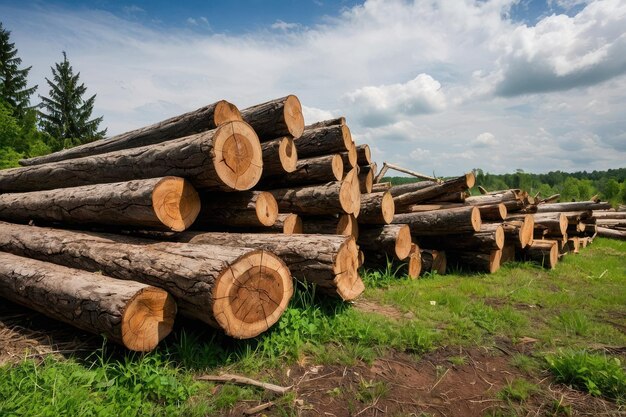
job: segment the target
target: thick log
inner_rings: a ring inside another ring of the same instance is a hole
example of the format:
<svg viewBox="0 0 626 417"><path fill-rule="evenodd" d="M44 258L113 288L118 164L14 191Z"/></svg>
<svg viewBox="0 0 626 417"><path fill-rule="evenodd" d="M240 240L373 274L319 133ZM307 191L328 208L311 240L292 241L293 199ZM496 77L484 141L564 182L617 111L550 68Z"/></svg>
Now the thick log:
<svg viewBox="0 0 626 417"><path fill-rule="evenodd" d="M318 157L306 158L302 158L297 161L296 168L293 172L287 173L282 173L278 176L272 176L264 177L262 181L258 184L257 188L262 189L272 189L317 184L343 180L344 165L340 154L332 154Z"/></svg>
<svg viewBox="0 0 626 417"><path fill-rule="evenodd" d="M136 282L119 280L102 275L0 252L0 296L91 333L102 334L130 350L147 352L152 350L171 332L176 314L176 304L173 298L164 290Z"/></svg>
<svg viewBox="0 0 626 417"><path fill-rule="evenodd" d="M368 166L372 164L371 151L369 145L365 144L361 145L356 146L357 156L357 164L361 166Z"/></svg>
<svg viewBox="0 0 626 417"><path fill-rule="evenodd" d="M611 207L610 203L605 202L584 201L580 202L552 203L539 204L537 207L537 213L560 212L574 211L593 210L601 210L610 209Z"/></svg>
<svg viewBox="0 0 626 417"><path fill-rule="evenodd" d="M460 208L415 213L399 214L395 214L392 224L408 224L411 229L411 233L415 236L427 236L447 234L472 233L480 231L481 223L480 213L477 207L464 207Z"/></svg>
<svg viewBox="0 0 626 417"><path fill-rule="evenodd" d="M536 214L534 215L535 229L546 230L548 235L559 236L565 235L567 231L568 223L567 216L562 213L549 213L541 215Z"/></svg>
<svg viewBox="0 0 626 417"><path fill-rule="evenodd" d="M341 152L340 154L342 158L344 165L344 171L347 172L352 169L358 167L357 160L357 154L356 145L352 142L346 152Z"/></svg>
<svg viewBox="0 0 626 417"><path fill-rule="evenodd" d="M383 253L389 256L390 259L394 258L398 260L404 260L409 256L412 243L410 229L407 225L398 224L396 225L389 225L361 228L357 242L359 246L364 252L375 253Z"/></svg>
<svg viewBox="0 0 626 417"><path fill-rule="evenodd" d="M502 223L505 235L505 240L513 243L521 248L524 248L533 241L534 229L534 217L530 214L525 214L522 218L516 219L508 219Z"/></svg>
<svg viewBox="0 0 626 417"><path fill-rule="evenodd" d="M447 268L447 256L445 251L441 251L428 249L420 249L421 259L421 271L422 275L429 272L434 272L440 275L445 275Z"/></svg>
<svg viewBox="0 0 626 417"><path fill-rule="evenodd" d="M263 171L262 178L280 175L293 172L297 169L298 156L293 138L289 137L282 137L261 144L263 163Z"/></svg>
<svg viewBox="0 0 626 417"><path fill-rule="evenodd" d="M480 232L469 234L460 234L436 236L422 236L417 238L419 245L423 247L449 251L475 251L477 250L484 251L503 248L505 240L504 228L498 224L488 224L482 223Z"/></svg>
<svg viewBox="0 0 626 417"><path fill-rule="evenodd" d="M508 212L505 204L499 203L500 204L478 206L480 211L481 217L483 220L494 221L500 221L506 219Z"/></svg>
<svg viewBox="0 0 626 417"><path fill-rule="evenodd" d="M260 227L268 227L274 224L278 215L278 205L272 194L264 191L247 191L236 193L217 193L207 192L201 193L201 210L193 226L196 230L225 230L231 228Z"/></svg>
<svg viewBox="0 0 626 417"><path fill-rule="evenodd" d="M603 227L597 227L597 234L598 236L610 238L622 240L626 240L626 231L622 230L615 230Z"/></svg>
<svg viewBox="0 0 626 417"><path fill-rule="evenodd" d="M0 219L18 223L27 223L32 220L46 222L61 222L71 224L111 225L141 227L160 230L183 231L193 223L200 210L200 200L193 186L180 177L166 177L109 184L102 184L60 189L0 195Z"/></svg>
<svg viewBox="0 0 626 417"><path fill-rule="evenodd" d="M283 262L276 256L266 251L241 248L152 241L115 235L88 233L10 224L0 222L0 250L18 255L94 272L99 271L112 277L145 283L166 290L175 298L180 312L186 316L198 319L236 338L247 338L256 336L266 330L279 319L293 293L291 274Z"/></svg>
<svg viewBox="0 0 626 417"><path fill-rule="evenodd" d="M501 249L496 249L486 252L474 252L470 251L456 252L446 252L448 259L462 268L466 267L472 270L483 271L489 273L494 273L498 271L501 265L502 251Z"/></svg>
<svg viewBox="0 0 626 417"><path fill-rule="evenodd" d="M359 236L359 228L356 218L351 214L343 214L338 216L307 217L303 219L302 230L303 234L334 234L348 236L353 236L356 240Z"/></svg>
<svg viewBox="0 0 626 417"><path fill-rule="evenodd" d="M557 242L550 240L535 240L522 251L523 259L533 261L538 263L545 268L554 269L558 261L558 256L559 252Z"/></svg>
<svg viewBox="0 0 626 417"><path fill-rule="evenodd" d="M379 192L381 193L361 194L361 206L358 221L361 224L389 224L393 219L395 212L395 207L393 198L389 192Z"/></svg>
<svg viewBox="0 0 626 417"><path fill-rule="evenodd" d="M276 99L247 108L241 111L241 116L243 120L250 124L258 136L260 141L263 142L283 136L290 136L294 138L299 138L302 134L304 130L304 119L301 104L298 98L292 94L288 96Z"/></svg>
<svg viewBox="0 0 626 417"><path fill-rule="evenodd" d="M296 279L314 283L319 291L330 296L337 296L346 301L355 299L364 291L364 285L357 271L358 265L358 251L354 237L327 235L242 234L228 233L201 233L185 232L177 236L177 239L194 244L208 244L226 246L244 246L257 248L269 251L279 256L288 266Z"/></svg>
<svg viewBox="0 0 626 417"><path fill-rule="evenodd" d="M338 117L338 118L327 120L321 121L305 126L305 130L315 129L323 127L335 126L337 125L341 126L346 124L346 120L345 117Z"/></svg>
<svg viewBox="0 0 626 417"><path fill-rule="evenodd" d="M226 123L214 130L159 144L117 151L105 154L28 167L17 168L0 171L0 192L24 192L96 184L109 183L166 176L178 176L186 179L196 188L228 191L235 190L245 190L254 186L260 178L262 170L262 159L261 148L255 133L246 123L239 121Z"/></svg>
<svg viewBox="0 0 626 417"><path fill-rule="evenodd" d="M330 182L325 184L287 188L269 191L275 198L278 204L279 211L293 213L301 215L327 215L339 213L352 214L360 208L360 193L357 179L356 184L356 194L353 183L346 181L342 181Z"/></svg>
<svg viewBox="0 0 626 417"><path fill-rule="evenodd" d="M368 166L361 166L358 175L360 191L362 194L371 193L373 192L373 185L374 171Z"/></svg>
<svg viewBox="0 0 626 417"><path fill-rule="evenodd" d="M305 130L301 137L295 140L295 142L299 157L306 158L337 153L347 152L352 149L353 143L349 128L344 125L342 126L336 126L324 127L315 129Z"/></svg>
<svg viewBox="0 0 626 417"><path fill-rule="evenodd" d="M38 165L65 160L86 157L126 149L147 146L187 136L214 129L228 122L242 120L238 109L232 104L224 100L217 102L193 111L144 127L105 139L99 140L60 151L47 155L21 160L20 165L27 166Z"/></svg>
<svg viewBox="0 0 626 417"><path fill-rule="evenodd" d="M399 195L393 199L396 205L396 209L401 211L412 205L427 201L446 194L463 191L468 188L471 188L474 184L475 179L474 174L470 172L461 177L452 179L439 184L435 184L418 190Z"/></svg>

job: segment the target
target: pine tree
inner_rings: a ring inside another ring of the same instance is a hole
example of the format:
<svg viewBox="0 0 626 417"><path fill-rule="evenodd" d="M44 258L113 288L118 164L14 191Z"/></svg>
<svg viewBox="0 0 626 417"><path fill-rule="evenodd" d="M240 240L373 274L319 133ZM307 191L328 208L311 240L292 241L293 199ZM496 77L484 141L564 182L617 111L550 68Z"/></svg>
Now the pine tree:
<svg viewBox="0 0 626 417"><path fill-rule="evenodd" d="M50 87L49 98L40 96L42 100L41 106L46 112L40 112L41 123L42 129L53 137L62 141L62 147L69 147L90 142L97 139L103 138L106 133L106 129L99 131L99 125L102 121L102 117L90 119L92 113L96 94L84 101L83 96L87 90L84 84L79 84L80 73L74 74L73 69L68 60L65 52L63 52L63 62L57 63L52 69L53 81L45 78Z"/></svg>
<svg viewBox="0 0 626 417"><path fill-rule="evenodd" d="M22 61L17 55L18 51L15 47L15 44L10 42L10 31L4 29L0 21L0 100L4 101L12 110L14 116L19 119L23 118L29 109L30 97L36 90L37 86L27 88L27 77L31 67L20 69Z"/></svg>

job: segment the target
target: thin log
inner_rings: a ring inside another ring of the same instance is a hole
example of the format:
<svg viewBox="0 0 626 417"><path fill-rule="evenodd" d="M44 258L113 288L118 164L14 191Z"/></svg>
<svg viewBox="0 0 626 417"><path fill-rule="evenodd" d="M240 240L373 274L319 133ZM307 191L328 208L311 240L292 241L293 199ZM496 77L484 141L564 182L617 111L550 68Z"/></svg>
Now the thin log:
<svg viewBox="0 0 626 417"><path fill-rule="evenodd" d="M292 386L285 387L259 381L249 378L237 375L229 374L224 374L222 375L204 375L196 377L195 379L201 381L229 383L241 385L249 385L261 388L265 390L279 394L284 394L291 390Z"/></svg>
<svg viewBox="0 0 626 417"><path fill-rule="evenodd" d="M197 230L226 230L230 228L263 227L273 226L278 216L278 205L272 194L264 191L245 191L236 193L219 193L205 192L201 193L201 201L202 207L193 227Z"/></svg>
<svg viewBox="0 0 626 417"><path fill-rule="evenodd" d="M252 106L241 111L241 115L244 121L251 125L258 136L260 141L263 142L283 136L290 136L294 138L299 138L302 134L304 130L304 119L301 104L298 98L294 95L290 95L285 97L280 98Z"/></svg>
<svg viewBox="0 0 626 417"><path fill-rule="evenodd" d="M598 236L610 238L622 240L626 240L626 231L615 230L603 227L597 227L597 234Z"/></svg>
<svg viewBox="0 0 626 417"><path fill-rule="evenodd" d="M277 176L267 176L258 184L257 188L262 189L270 189L283 188L307 185L318 184L335 181L339 181L343 179L344 165L340 154L332 154L318 157L306 158L302 158L297 161L296 168L293 172L285 173L284 172Z"/></svg>
<svg viewBox="0 0 626 417"><path fill-rule="evenodd" d="M553 203L539 204L537 207L537 213L562 212L573 211L596 210L601 210L610 209L611 207L610 203L606 202L583 201L581 202Z"/></svg>
<svg viewBox="0 0 626 417"><path fill-rule="evenodd" d="M403 260L409 256L411 248L411 235L409 225L395 224L397 225L389 225L361 228L357 242L359 246L363 251L372 253L377 252L381 252L388 255L392 258Z"/></svg>
<svg viewBox="0 0 626 417"><path fill-rule="evenodd" d="M332 119L326 120L321 121L305 126L305 130L317 129L318 128L324 127L337 126L337 125L342 126L346 124L346 120L345 117L340 117Z"/></svg>
<svg viewBox="0 0 626 417"><path fill-rule="evenodd" d="M610 211L598 211L594 210L593 212L593 216L597 219L626 219L626 212Z"/></svg>
<svg viewBox="0 0 626 417"><path fill-rule="evenodd" d="M418 181L410 183L391 186L392 183L379 183L382 184L389 184L391 187L389 190L394 198L395 197L405 194L420 190L435 185L440 184L440 182L432 181Z"/></svg>
<svg viewBox="0 0 626 417"><path fill-rule="evenodd" d="M550 240L535 240L523 250L522 254L524 259L533 261L538 263L545 268L554 269L558 261L558 252L557 242Z"/></svg>
<svg viewBox="0 0 626 417"><path fill-rule="evenodd" d="M351 214L344 214L337 216L304 217L303 224L302 232L305 234L334 234L348 236L353 236L356 240L359 236L359 228L356 218Z"/></svg>
<svg viewBox="0 0 626 417"><path fill-rule="evenodd" d="M460 208L432 211L427 212L400 214L395 214L392 224L408 224L411 229L411 233L416 236L425 236L447 234L472 233L480 231L481 223L480 213L477 207L464 207Z"/></svg>
<svg viewBox="0 0 626 417"><path fill-rule="evenodd" d="M361 194L361 208L358 218L358 222L362 224L389 224L393 219L395 212L395 207L393 198L389 192L379 192L381 193Z"/></svg>
<svg viewBox="0 0 626 417"><path fill-rule="evenodd" d="M396 209L400 211L412 205L427 201L446 194L461 191L473 187L475 179L474 174L470 172L461 177L456 178L415 191L406 193L393 198L396 205Z"/></svg>
<svg viewBox="0 0 626 417"><path fill-rule="evenodd" d="M433 177L428 176L411 170L406 169L396 165L387 163L385 161L384 166L390 169L391 169L404 173L408 174L417 178L432 181L438 181L438 179Z"/></svg>
<svg viewBox="0 0 626 417"><path fill-rule="evenodd" d="M263 178L275 176L293 172L297 169L298 156L293 138L289 137L282 137L261 144L263 163Z"/></svg>
<svg viewBox="0 0 626 417"><path fill-rule="evenodd" d="M108 138L99 140L60 151L47 155L21 160L19 165L26 166L38 165L96 155L127 149L151 145L215 129L228 122L242 120L240 113L236 106L224 100L220 101L190 112L144 127Z"/></svg>
<svg viewBox="0 0 626 417"><path fill-rule="evenodd" d="M102 334L130 350L147 352L152 350L171 332L176 314L176 304L173 298L164 290L136 282L120 280L101 275L0 252L0 296L91 333Z"/></svg>
<svg viewBox="0 0 626 417"><path fill-rule="evenodd" d="M483 195L473 196L469 197L465 199L465 203L473 206L492 205L496 204L512 202L516 202L519 200L517 194L512 190L504 190L506 191L495 194L491 193Z"/></svg>
<svg viewBox="0 0 626 417"><path fill-rule="evenodd" d="M361 166L361 169L358 174L359 184L361 194L372 193L373 185L374 171L367 166Z"/></svg>
<svg viewBox="0 0 626 417"><path fill-rule="evenodd" d="M392 192L392 197L393 195L392 188L392 184L389 182L380 183L376 183L374 179L374 183L372 187L372 192L381 192L388 191Z"/></svg>

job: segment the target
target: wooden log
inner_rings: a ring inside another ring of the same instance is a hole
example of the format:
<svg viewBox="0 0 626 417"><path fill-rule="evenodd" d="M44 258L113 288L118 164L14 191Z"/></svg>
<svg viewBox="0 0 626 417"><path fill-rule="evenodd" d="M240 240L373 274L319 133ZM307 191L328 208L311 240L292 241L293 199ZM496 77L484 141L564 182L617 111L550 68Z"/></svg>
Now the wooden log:
<svg viewBox="0 0 626 417"><path fill-rule="evenodd" d="M626 240L626 231L614 230L609 228L603 227L597 227L597 235L603 237L611 238L621 240Z"/></svg>
<svg viewBox="0 0 626 417"><path fill-rule="evenodd" d="M523 250L522 254L524 259L533 261L538 263L545 268L554 269L558 261L558 249L556 241L546 240L535 240Z"/></svg>
<svg viewBox="0 0 626 417"><path fill-rule="evenodd" d="M386 254L390 259L394 258L398 260L405 260L410 254L412 243L410 229L408 225L397 224L395 225L389 225L361 228L357 242L360 248L365 252Z"/></svg>
<svg viewBox="0 0 626 417"><path fill-rule="evenodd" d="M412 279L416 279L420 276L422 268L422 264L421 253L419 246L417 244L413 243L411 247L407 262L406 271L407 276Z"/></svg>
<svg viewBox="0 0 626 417"><path fill-rule="evenodd" d="M388 170L391 169L404 173L408 174L417 178L431 181L435 181L440 182L437 178L432 177L410 170L390 163L384 162L380 172L378 174L375 179L376 183L380 181Z"/></svg>
<svg viewBox="0 0 626 417"><path fill-rule="evenodd" d="M501 265L502 249L496 249L485 252L466 251L460 252L446 252L448 259L457 264L460 268L466 267L473 270L483 271L489 273L496 273L500 268Z"/></svg>
<svg viewBox="0 0 626 417"><path fill-rule="evenodd" d="M79 224L129 226L161 230L182 231L189 227L195 220L200 210L200 200L194 187L183 179L176 176L143 180L139 180L109 184L102 184L33 192L0 195L0 219L18 223L27 223L32 220L46 222L61 222L71 224Z"/></svg>
<svg viewBox="0 0 626 417"><path fill-rule="evenodd" d="M280 189L268 191L276 198L280 212L289 212L301 215L329 215L339 213L354 213L360 206L360 192L355 193L353 183L346 181L337 181L323 184ZM356 185L358 191L358 179Z"/></svg>
<svg viewBox="0 0 626 417"><path fill-rule="evenodd" d="M173 298L164 290L136 282L120 280L101 275L0 252L0 296L91 333L101 334L133 351L151 351L171 332L176 314L176 304Z"/></svg>
<svg viewBox="0 0 626 417"><path fill-rule="evenodd" d="M241 111L241 116L243 120L250 124L258 136L260 141L263 142L283 136L290 136L294 138L299 138L302 134L304 130L304 119L301 104L298 98L294 95L288 95L288 96L276 99L263 103L252 106Z"/></svg>
<svg viewBox="0 0 626 417"><path fill-rule="evenodd" d="M396 209L400 211L412 205L427 201L446 194L461 191L473 187L475 179L474 174L470 172L461 177L452 179L439 184L435 184L416 191L405 193L393 198L396 205Z"/></svg>
<svg viewBox="0 0 626 417"><path fill-rule="evenodd" d="M601 210L610 209L611 207L610 203L605 202L584 201L580 202L552 203L539 204L537 207L537 213L562 212L572 211L595 210Z"/></svg>
<svg viewBox="0 0 626 417"><path fill-rule="evenodd" d="M422 204L418 204L410 206L406 209L406 213L420 212L447 209L465 207L465 205L461 203L456 203L440 202L438 203Z"/></svg>
<svg viewBox="0 0 626 417"><path fill-rule="evenodd" d="M303 226L302 219L296 214L290 213L285 214L279 214L276 221L272 227L274 228L274 233L293 234L299 234L303 233Z"/></svg>
<svg viewBox="0 0 626 417"><path fill-rule="evenodd" d="M327 216L307 217L303 218L303 234L334 234L348 236L353 236L356 240L359 236L359 228L356 218L351 214L344 214L337 216Z"/></svg>
<svg viewBox="0 0 626 417"><path fill-rule="evenodd" d="M593 216L597 219L626 219L626 212L610 211L600 211L594 210L593 212Z"/></svg>
<svg viewBox="0 0 626 417"><path fill-rule="evenodd" d="M379 183L374 182L372 189L372 192L379 192L390 191L391 193L392 185L390 182ZM393 197L393 193L392 191L392 195Z"/></svg>
<svg viewBox="0 0 626 417"><path fill-rule="evenodd" d="M500 221L506 219L508 212L505 204L500 203L493 205L486 205L478 206L480 211L481 217L483 220L494 221Z"/></svg>
<svg viewBox="0 0 626 417"><path fill-rule="evenodd" d="M296 279L314 283L318 291L328 295L337 296L346 301L356 299L364 290L364 285L357 271L359 262L358 257L358 250L354 237L327 235L242 234L228 233L203 233L185 232L177 236L178 240L195 244L207 244L238 247L243 245L269 251L279 256L288 266Z"/></svg>
<svg viewBox="0 0 626 417"><path fill-rule="evenodd" d="M480 213L477 207L464 207L459 208L433 211L427 212L400 214L395 215L392 222L394 224L408 224L411 229L411 233L415 236L426 236L448 234L471 233L480 231L481 223Z"/></svg>
<svg viewBox="0 0 626 417"><path fill-rule="evenodd" d="M215 129L228 122L242 120L239 110L232 104L224 100L217 102L193 111L144 127L105 139L95 141L60 151L47 155L21 160L20 165L27 166L38 165L102 154L127 149L151 145Z"/></svg>
<svg viewBox="0 0 626 417"><path fill-rule="evenodd" d="M434 198L427 200L431 203L464 203L465 199L467 196L465 191L461 191L459 192L447 193Z"/></svg>
<svg viewBox="0 0 626 417"><path fill-rule="evenodd" d="M340 154L342 158L344 165L344 171L347 172L352 169L358 167L357 160L357 154L356 145L353 143L351 143L348 148L347 152L341 152Z"/></svg>
<svg viewBox="0 0 626 417"><path fill-rule="evenodd" d="M597 219L596 222L597 226L599 227L615 229L616 228L626 228L626 218L624 219Z"/></svg>
<svg viewBox="0 0 626 417"><path fill-rule="evenodd" d="M109 183L166 176L177 176L187 179L196 189L208 189L225 191L250 189L259 181L262 170L262 157L261 148L255 133L246 123L239 121L226 123L214 130L159 144L117 151L105 154L34 166L9 169L0 171L0 192L24 192L96 184Z"/></svg>
<svg viewBox="0 0 626 417"><path fill-rule="evenodd" d="M298 157L297 152L293 138L289 137L282 137L261 144L263 164L263 178L281 175L295 171L297 168Z"/></svg>
<svg viewBox="0 0 626 417"><path fill-rule="evenodd" d="M342 126L334 126L318 128L317 129L305 130L301 137L295 140L295 142L299 157L306 158L344 152L348 152L352 148L353 144L349 128L344 125Z"/></svg>
<svg viewBox="0 0 626 417"><path fill-rule="evenodd" d="M354 210L351 214L355 217L358 217L360 213L360 206L361 196L360 185L358 177L358 172L356 168L348 172L344 177L343 182L350 184L350 194L354 204Z"/></svg>
<svg viewBox="0 0 626 417"><path fill-rule="evenodd" d="M578 255L580 247L580 242L579 237L569 237L567 240L567 250Z"/></svg>
<svg viewBox="0 0 626 417"><path fill-rule="evenodd" d="M518 219L508 219L502 223L505 235L505 240L513 242L517 246L524 248L533 241L534 229L534 217L530 213Z"/></svg>
<svg viewBox="0 0 626 417"><path fill-rule="evenodd" d="M386 187L386 184L388 184L390 188L388 188L394 198L398 196L427 188L440 183L433 181L416 181L418 182L406 183L408 184L394 185L392 187L391 183L379 183L377 185Z"/></svg>
<svg viewBox="0 0 626 417"><path fill-rule="evenodd" d="M501 261L501 265L510 262L514 262L516 258L515 253L516 255L516 247L514 243L507 243L505 240L505 244L502 250Z"/></svg>
<svg viewBox="0 0 626 417"><path fill-rule="evenodd" d="M363 194L372 193L373 186L374 170L369 169L369 165L368 167L362 166L358 174L359 183L360 191Z"/></svg>
<svg viewBox="0 0 626 417"><path fill-rule="evenodd" d="M429 272L434 272L440 275L445 275L447 268L447 256L445 251L441 251L428 249L420 249L421 259L421 274Z"/></svg>
<svg viewBox="0 0 626 417"><path fill-rule="evenodd" d="M547 230L548 234L553 235L560 236L565 235L567 231L568 221L566 215L562 213L548 213L550 214L538 215L534 215L535 229Z"/></svg>
<svg viewBox="0 0 626 417"><path fill-rule="evenodd" d="M381 193L361 194L361 207L358 219L359 224L389 224L393 219L395 212L394 200L389 192L379 192Z"/></svg>
<svg viewBox="0 0 626 417"><path fill-rule="evenodd" d="M174 297L182 314L202 321L236 338L250 338L262 333L278 320L289 302L293 291L291 274L286 266L278 257L266 251L241 248L153 241L116 235L80 232L11 224L0 222L0 250L15 254L93 272L100 271L106 275L117 278L140 282L164 289Z"/></svg>
<svg viewBox="0 0 626 417"><path fill-rule="evenodd" d="M318 184L335 181L339 181L343 179L344 165L340 154L332 154L318 157L306 158L302 158L297 161L296 168L293 172L285 173L284 172L277 176L272 176L264 177L262 181L258 184L257 188L262 189L270 189L283 188L307 185Z"/></svg>
<svg viewBox="0 0 626 417"><path fill-rule="evenodd" d="M273 226L278 216L278 205L272 194L264 191L246 191L235 193L215 193L207 192L201 193L201 203L202 207L193 228L197 230L225 230L230 228L261 227Z"/></svg>
<svg viewBox="0 0 626 417"><path fill-rule="evenodd" d="M323 127L335 126L337 125L341 126L346 124L346 120L345 117L339 117L337 118L321 121L305 126L305 130L315 129Z"/></svg>
<svg viewBox="0 0 626 417"><path fill-rule="evenodd" d="M480 231L470 234L459 234L435 236L421 236L417 238L418 244L423 247L449 251L484 251L503 248L505 240L504 228L500 224L488 223L482 223Z"/></svg>
<svg viewBox="0 0 626 417"><path fill-rule="evenodd" d="M371 151L369 145L365 144L361 145L356 146L357 156L357 164L360 166L368 166L372 164Z"/></svg>

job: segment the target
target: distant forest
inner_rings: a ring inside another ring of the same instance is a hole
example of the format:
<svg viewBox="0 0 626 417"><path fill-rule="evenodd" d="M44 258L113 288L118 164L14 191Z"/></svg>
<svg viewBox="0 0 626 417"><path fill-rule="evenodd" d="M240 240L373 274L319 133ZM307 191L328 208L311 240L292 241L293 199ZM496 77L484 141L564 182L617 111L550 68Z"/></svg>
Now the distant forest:
<svg viewBox="0 0 626 417"><path fill-rule="evenodd" d="M580 201L587 200L597 194L604 201L608 201L615 206L619 204L626 204L626 168L618 168L605 171L579 172L568 173L560 171L554 171L543 174L531 174L519 170L514 173L497 175L485 172L481 169L473 169L476 176L476 185L471 191L476 194L478 193L477 186L481 186L490 191L514 188L523 189L533 196L537 193L544 198L554 194L561 194L561 201ZM389 181L396 184L415 182L416 178L406 177L384 177L382 181Z"/></svg>

